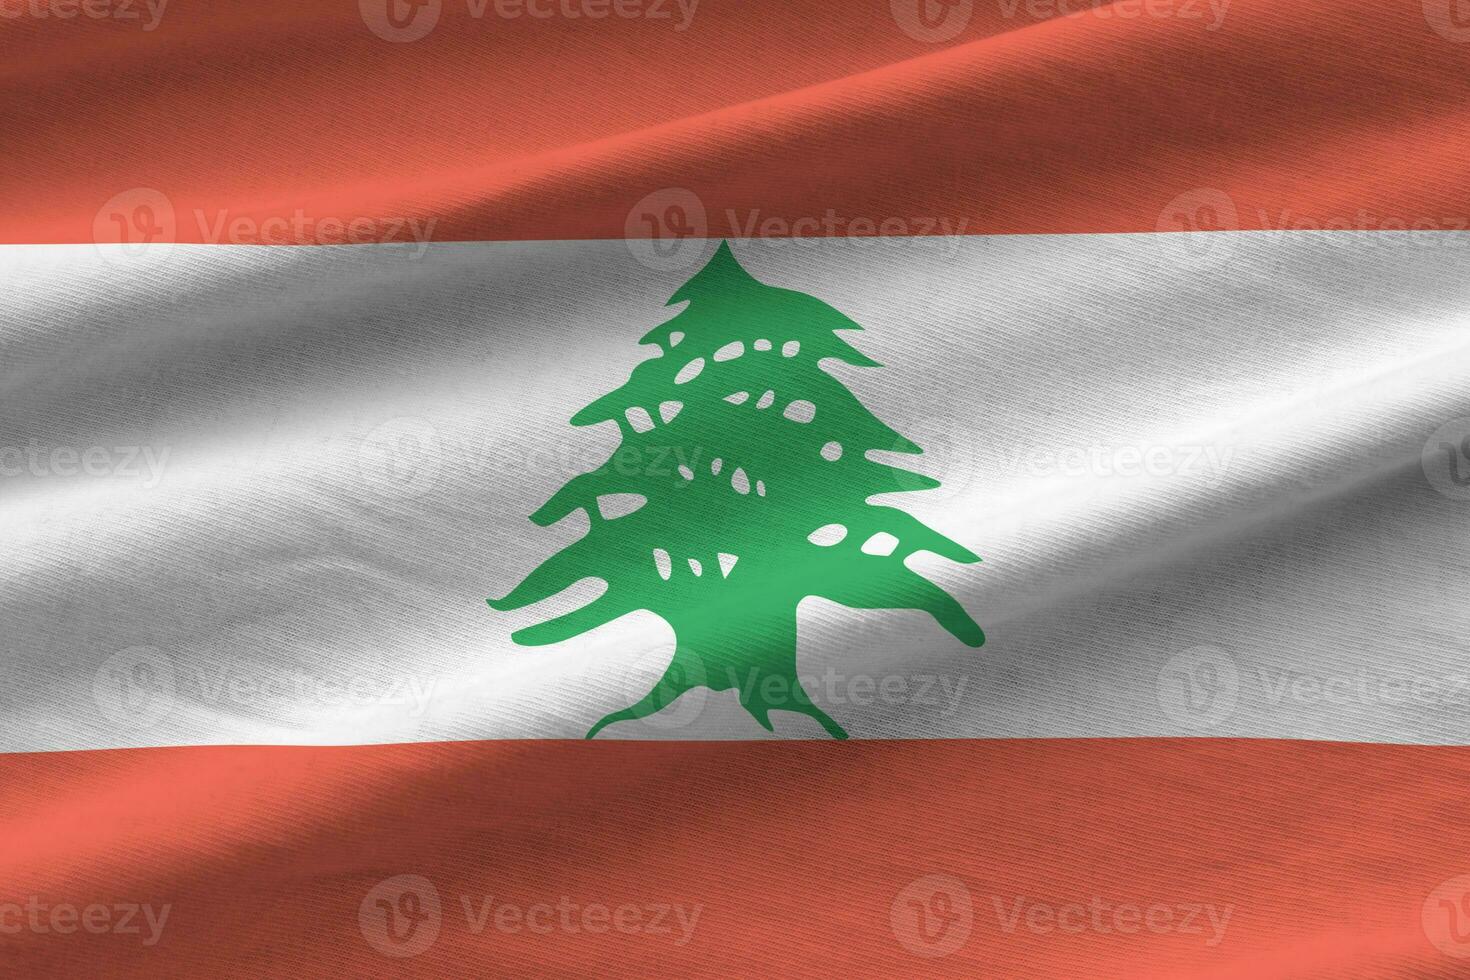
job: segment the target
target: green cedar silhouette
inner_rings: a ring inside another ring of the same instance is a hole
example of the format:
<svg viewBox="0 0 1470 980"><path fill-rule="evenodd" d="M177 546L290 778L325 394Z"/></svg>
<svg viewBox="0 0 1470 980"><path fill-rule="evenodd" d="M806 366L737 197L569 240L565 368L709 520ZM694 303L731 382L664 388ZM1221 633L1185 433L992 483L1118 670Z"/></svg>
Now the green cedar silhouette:
<svg viewBox="0 0 1470 980"><path fill-rule="evenodd" d="M868 449L919 454L923 451L876 419L839 380L818 367L825 357L863 367L879 367L834 333L862 328L815 297L761 283L746 272L723 241L715 256L668 301L689 306L642 338L663 353L637 365L627 383L578 412L571 423L582 427L616 419L623 441L603 468L573 478L530 518L548 527L580 508L591 520L590 532L542 564L492 609L509 611L549 598L588 576L603 579L608 587L598 599L568 614L519 631L512 638L521 645L550 645L587 632L639 609L664 618L677 636L676 652L664 676L640 702L609 715L590 728L589 739L611 723L653 715L693 688L738 689L743 707L769 731L771 709L793 710L814 717L833 737L846 738L844 730L811 701L796 680L797 606L804 597L820 596L853 608L913 608L927 611L957 639L977 648L985 641L980 628L951 596L904 565L906 556L926 550L966 564L979 558L899 509L867 503L873 495L939 486L938 481L867 459ZM633 512L606 519L598 498L630 494L647 501ZM888 556L864 553L861 546L880 531L899 540ZM833 524L846 530L838 544L817 545L809 537ZM631 409L648 413L636 429L626 414Z"/></svg>

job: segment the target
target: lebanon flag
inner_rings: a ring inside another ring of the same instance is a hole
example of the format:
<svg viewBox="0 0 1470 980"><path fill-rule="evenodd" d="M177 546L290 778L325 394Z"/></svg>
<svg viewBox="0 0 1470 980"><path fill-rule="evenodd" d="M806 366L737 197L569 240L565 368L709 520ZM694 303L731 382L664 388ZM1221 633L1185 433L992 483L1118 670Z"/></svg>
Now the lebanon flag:
<svg viewBox="0 0 1470 980"><path fill-rule="evenodd" d="M529 976L1470 977L1470 5L1464 0L229 0L0 0L0 655L0 976L82 977Z"/></svg>

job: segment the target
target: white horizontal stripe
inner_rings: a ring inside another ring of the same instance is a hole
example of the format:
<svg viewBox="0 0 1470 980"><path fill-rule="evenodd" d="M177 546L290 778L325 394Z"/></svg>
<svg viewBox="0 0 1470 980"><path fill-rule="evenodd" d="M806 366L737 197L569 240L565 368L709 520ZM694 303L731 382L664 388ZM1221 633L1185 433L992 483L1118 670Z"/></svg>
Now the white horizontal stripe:
<svg viewBox="0 0 1470 980"><path fill-rule="evenodd" d="M1178 236L1064 236L736 243L736 254L758 278L819 296L866 327L848 338L885 367L841 370L842 379L880 418L927 449L914 467L941 478L942 489L886 498L985 558L980 566L918 560L988 631L984 648L966 648L918 612L856 612L813 598L802 605L800 667L818 704L857 738L1206 735L1470 744L1470 490L1452 483L1445 449L1469 433L1470 350L1470 235L1241 232L1197 242ZM499 737L581 737L594 721L646 694L672 654L672 632L647 613L551 648L515 647L508 636L547 612L494 613L486 605L577 534L576 526L537 529L526 518L572 475L603 462L616 433L568 426L574 411L619 384L642 355L635 341L671 314L663 303L690 273L648 270L619 242L434 245L418 262L397 248L175 247L124 254L80 246L0 248L0 658L0 751L207 743L352 743ZM614 725L603 737L768 738L728 693L699 692L645 722ZM776 713L776 735L826 737L807 717Z"/></svg>

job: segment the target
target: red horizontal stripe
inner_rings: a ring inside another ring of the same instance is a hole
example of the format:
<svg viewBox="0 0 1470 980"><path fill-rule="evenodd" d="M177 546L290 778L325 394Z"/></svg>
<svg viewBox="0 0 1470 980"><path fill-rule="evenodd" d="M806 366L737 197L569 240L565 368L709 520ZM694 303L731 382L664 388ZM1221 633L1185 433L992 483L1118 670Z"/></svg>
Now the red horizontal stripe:
<svg viewBox="0 0 1470 980"><path fill-rule="evenodd" d="M470 18L465 0L445 0L437 27L419 42L392 44L375 37L350 0L263 0L246 9L213 0L172 0L151 32L125 20L24 16L0 21L0 132L8 165L0 192L0 241L53 243L144 238L231 242L605 238L650 234L645 214L706 235L1118 232L1216 228L1461 228L1470 216L1470 43L1457 43L1452 0L1233 0L1216 26L1205 0L1128 0L1102 11L1048 19L1036 0L976 4L971 21L948 45L928 45L905 33L885 3L825 4L771 0L702 0L684 31L672 0L670 18ZM670 211L672 187L692 191L706 217Z"/></svg>
<svg viewBox="0 0 1470 980"><path fill-rule="evenodd" d="M1470 951L1470 903L1453 880L1470 872L1464 815L1470 799L1470 749L1254 741L1087 740L815 743L462 743L340 748L184 748L18 755L0 758L0 941L7 976L354 976L400 971L429 976L608 975L1321 976L1453 976L1470 962L1448 954ZM441 902L438 936L416 957L385 957L386 909L398 909L410 943L428 911L379 885L406 874L432 882ZM959 935L959 904L943 905L927 879L939 874L971 902L968 936ZM150 909L161 926L151 947L147 914L135 913L140 933L116 931L127 906ZM928 909L932 943L920 933L916 909Z"/></svg>

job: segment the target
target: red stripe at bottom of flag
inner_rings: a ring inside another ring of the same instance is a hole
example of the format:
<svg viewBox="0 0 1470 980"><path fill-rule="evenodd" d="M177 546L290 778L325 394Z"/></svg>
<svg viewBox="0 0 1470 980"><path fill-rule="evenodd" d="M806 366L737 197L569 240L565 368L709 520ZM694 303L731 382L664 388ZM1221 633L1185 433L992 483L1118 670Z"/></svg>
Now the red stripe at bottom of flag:
<svg viewBox="0 0 1470 980"><path fill-rule="evenodd" d="M432 975L591 974L615 958L631 974L784 973L1141 976L1453 975L1470 957L1470 856L1463 819L1470 790L1470 748L1228 740L1000 740L825 743L473 742L357 747L199 747L13 755L0 758L0 955L14 976L365 975L393 970Z"/></svg>

